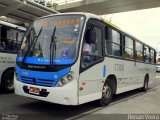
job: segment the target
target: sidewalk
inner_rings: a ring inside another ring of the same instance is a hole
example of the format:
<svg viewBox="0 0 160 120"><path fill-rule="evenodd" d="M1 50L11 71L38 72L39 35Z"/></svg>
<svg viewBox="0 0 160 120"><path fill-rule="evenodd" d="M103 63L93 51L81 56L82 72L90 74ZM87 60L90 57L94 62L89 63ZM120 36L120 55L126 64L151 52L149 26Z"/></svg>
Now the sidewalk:
<svg viewBox="0 0 160 120"><path fill-rule="evenodd" d="M79 120L117 120L160 120L160 86L148 91L145 93L140 93L132 97L128 98L123 101L118 101L114 103L112 103L108 106L101 109L98 109L89 113L84 114L74 119Z"/></svg>
<svg viewBox="0 0 160 120"><path fill-rule="evenodd" d="M160 87L155 89L154 89L144 94L136 96L132 98L130 98L124 101L117 104L112 105L107 107L104 109L98 111L93 114L114 114L112 113L117 114L160 114Z"/></svg>

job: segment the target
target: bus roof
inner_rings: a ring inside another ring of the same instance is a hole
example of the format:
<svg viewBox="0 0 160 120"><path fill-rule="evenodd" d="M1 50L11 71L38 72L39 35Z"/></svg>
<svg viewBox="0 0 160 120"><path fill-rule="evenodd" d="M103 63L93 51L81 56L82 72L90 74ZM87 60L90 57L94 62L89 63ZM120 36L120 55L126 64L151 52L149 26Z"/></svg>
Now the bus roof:
<svg viewBox="0 0 160 120"><path fill-rule="evenodd" d="M34 20L36 20L48 17L62 15L81 15L88 16L96 18L101 19L101 17L94 14L89 13L85 12L66 12L68 13L63 13L53 14L41 17L40 17L36 19Z"/></svg>

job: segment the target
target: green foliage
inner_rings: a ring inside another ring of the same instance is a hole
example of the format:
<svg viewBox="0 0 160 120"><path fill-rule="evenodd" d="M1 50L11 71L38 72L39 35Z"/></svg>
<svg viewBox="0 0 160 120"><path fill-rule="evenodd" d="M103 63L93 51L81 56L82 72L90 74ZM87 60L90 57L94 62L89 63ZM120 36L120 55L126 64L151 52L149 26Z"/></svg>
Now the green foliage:
<svg viewBox="0 0 160 120"><path fill-rule="evenodd" d="M52 2L50 1L49 0L46 4L47 7L52 7Z"/></svg>
<svg viewBox="0 0 160 120"><path fill-rule="evenodd" d="M34 2L39 3L39 0L34 0Z"/></svg>

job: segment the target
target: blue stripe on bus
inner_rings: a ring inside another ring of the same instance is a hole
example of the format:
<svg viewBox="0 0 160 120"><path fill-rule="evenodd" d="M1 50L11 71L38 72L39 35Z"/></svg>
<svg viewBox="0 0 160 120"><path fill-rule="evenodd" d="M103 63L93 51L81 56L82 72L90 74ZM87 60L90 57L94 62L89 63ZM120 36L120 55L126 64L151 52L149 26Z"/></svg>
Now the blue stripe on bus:
<svg viewBox="0 0 160 120"><path fill-rule="evenodd" d="M106 75L106 65L104 65L103 70L103 76L105 79Z"/></svg>
<svg viewBox="0 0 160 120"><path fill-rule="evenodd" d="M25 63L34 64L49 65L50 63L50 58L46 58L34 57L26 57L25 62ZM67 64L71 64L75 62L75 60L74 59L60 58L55 58L53 60L55 65L56 64L64 64L62 65ZM20 62L22 62L23 58L24 57L17 57L17 61Z"/></svg>
<svg viewBox="0 0 160 120"><path fill-rule="evenodd" d="M18 75L18 77L21 82L35 85L45 86L50 87L55 86L60 79L64 76L70 72L70 68L66 68L57 72L48 72L38 71L34 71L30 70L22 69L18 66L16 64L16 71Z"/></svg>

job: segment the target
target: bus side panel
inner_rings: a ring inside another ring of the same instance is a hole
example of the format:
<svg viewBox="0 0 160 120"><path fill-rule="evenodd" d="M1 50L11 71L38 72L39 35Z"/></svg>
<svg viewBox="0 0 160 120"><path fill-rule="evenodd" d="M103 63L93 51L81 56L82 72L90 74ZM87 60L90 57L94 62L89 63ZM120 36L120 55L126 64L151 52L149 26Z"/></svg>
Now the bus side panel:
<svg viewBox="0 0 160 120"><path fill-rule="evenodd" d="M144 78L147 73L149 74L149 84L150 84L155 80L156 74L156 66L155 65L147 64L145 65L148 66L144 72L146 72L144 74Z"/></svg>
<svg viewBox="0 0 160 120"><path fill-rule="evenodd" d="M123 77L127 78L125 82L126 86L126 91L132 90L138 88L142 87L142 82L144 78L143 70L144 64L142 63L137 62L133 61L129 61L125 60L125 67L124 74L125 76Z"/></svg>
<svg viewBox="0 0 160 120"><path fill-rule="evenodd" d="M102 87L104 83L102 82L106 79L103 76L103 69L104 63L101 63L97 64L86 70L80 74L79 81L79 104L85 103L91 101L98 99L100 99L102 95Z"/></svg>
<svg viewBox="0 0 160 120"><path fill-rule="evenodd" d="M105 63L107 67L107 76L106 80L109 76L114 75L116 77L117 85L116 90L116 94L118 94L124 92L126 88L124 87L126 87L124 83L124 69L125 65L123 60L110 57L106 57L105 59Z"/></svg>
<svg viewBox="0 0 160 120"><path fill-rule="evenodd" d="M2 75L4 71L0 69L0 79L1 77L2 79ZM0 80L0 85L1 83L1 79Z"/></svg>
<svg viewBox="0 0 160 120"><path fill-rule="evenodd" d="M148 69L148 66L144 63L136 62L136 68L138 69L135 70L136 74L137 85L138 86L134 88L138 88L143 87L145 75L147 73L144 72L147 67Z"/></svg>
<svg viewBox="0 0 160 120"><path fill-rule="evenodd" d="M15 67L16 55L16 54L2 53L0 53L0 79L1 77L2 79L2 76L3 72L9 68L14 67ZM0 84L1 82L1 78L0 80Z"/></svg>
<svg viewBox="0 0 160 120"><path fill-rule="evenodd" d="M118 70L117 64L123 65L123 60L116 59L112 58L106 57L104 61L104 62L97 64L88 69L80 74L79 81L79 104L81 104L95 100L100 99L101 99L102 95L102 91L103 87L105 81L109 75L115 75L117 79L117 89L116 93L120 93L124 91L125 91L125 86L123 85L123 81L121 81L121 78L123 78L123 70ZM104 66L106 66L106 70L104 71ZM105 72L105 74L103 73Z"/></svg>

